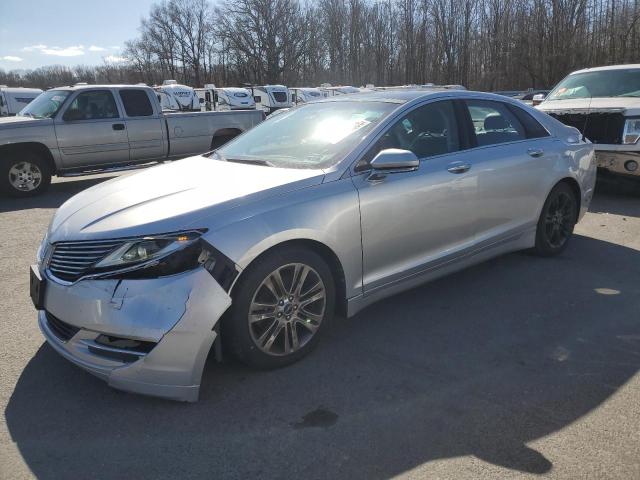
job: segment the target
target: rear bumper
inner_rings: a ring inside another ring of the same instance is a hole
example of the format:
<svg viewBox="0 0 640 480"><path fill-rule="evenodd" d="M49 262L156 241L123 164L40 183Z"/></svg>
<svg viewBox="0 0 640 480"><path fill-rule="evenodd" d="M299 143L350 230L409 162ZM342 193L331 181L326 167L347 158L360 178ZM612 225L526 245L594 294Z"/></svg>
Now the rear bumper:
<svg viewBox="0 0 640 480"><path fill-rule="evenodd" d="M636 177L640 177L640 152L605 150L596 150L596 159L598 168L604 169L612 173ZM632 168L635 164L635 170Z"/></svg>
<svg viewBox="0 0 640 480"><path fill-rule="evenodd" d="M44 304L47 312L73 328L65 330L70 336L61 335L44 311L38 311L39 326L48 343L63 357L118 389L176 400L193 402L198 399L202 371L209 352L217 335L214 329L219 319L231 303L229 296L203 268L177 276L147 280L126 280L121 282L105 280L83 281L67 286L48 281ZM96 341L100 335L150 342L155 345L149 352L136 352L133 360L117 358L121 349L105 347Z"/></svg>

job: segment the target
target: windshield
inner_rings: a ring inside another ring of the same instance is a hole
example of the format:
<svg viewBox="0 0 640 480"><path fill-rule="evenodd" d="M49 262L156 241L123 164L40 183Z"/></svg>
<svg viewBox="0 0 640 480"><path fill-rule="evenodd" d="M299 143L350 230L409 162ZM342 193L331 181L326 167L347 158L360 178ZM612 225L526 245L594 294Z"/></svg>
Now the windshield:
<svg viewBox="0 0 640 480"><path fill-rule="evenodd" d="M228 161L254 162L282 168L305 168L314 169L325 168L334 164L355 147L370 130L398 105L392 103L352 101L354 102L333 102L308 104L282 113L263 122L217 151L218 156Z"/></svg>
<svg viewBox="0 0 640 480"><path fill-rule="evenodd" d="M67 97L69 96L70 92L63 90L49 90L41 94L18 113L19 116L27 116L35 118L52 118L57 113Z"/></svg>
<svg viewBox="0 0 640 480"><path fill-rule="evenodd" d="M630 69L628 70L608 70L588 72L570 75L560 82L554 90L548 95L547 100L560 100L586 98L611 97L640 97L640 69Z"/></svg>

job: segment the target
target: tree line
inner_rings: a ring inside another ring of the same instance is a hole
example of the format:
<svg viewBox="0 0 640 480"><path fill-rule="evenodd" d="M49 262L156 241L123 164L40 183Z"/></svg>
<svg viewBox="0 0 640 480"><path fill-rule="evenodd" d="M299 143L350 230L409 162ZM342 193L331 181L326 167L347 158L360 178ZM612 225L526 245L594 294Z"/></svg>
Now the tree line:
<svg viewBox="0 0 640 480"><path fill-rule="evenodd" d="M571 70L590 66L638 62L640 57L640 0L225 0L215 5L206 0L165 0L152 6L148 15L141 22L138 36L126 42L124 63L72 68L53 66L27 71L0 71L0 84L46 87L84 81L91 83L138 83L157 84L168 78L194 86L213 83L219 86L277 83L293 86L316 86L325 82L337 85L460 84L472 89L487 90L538 88L551 87Z"/></svg>

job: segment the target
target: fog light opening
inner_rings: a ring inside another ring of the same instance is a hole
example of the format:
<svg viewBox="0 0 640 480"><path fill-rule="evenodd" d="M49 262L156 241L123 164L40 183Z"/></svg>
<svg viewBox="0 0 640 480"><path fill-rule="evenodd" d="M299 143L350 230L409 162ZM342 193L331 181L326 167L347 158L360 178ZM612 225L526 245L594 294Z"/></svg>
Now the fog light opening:
<svg viewBox="0 0 640 480"><path fill-rule="evenodd" d="M624 165L625 169L630 172L634 172L637 171L638 167L638 163L634 160L628 160Z"/></svg>

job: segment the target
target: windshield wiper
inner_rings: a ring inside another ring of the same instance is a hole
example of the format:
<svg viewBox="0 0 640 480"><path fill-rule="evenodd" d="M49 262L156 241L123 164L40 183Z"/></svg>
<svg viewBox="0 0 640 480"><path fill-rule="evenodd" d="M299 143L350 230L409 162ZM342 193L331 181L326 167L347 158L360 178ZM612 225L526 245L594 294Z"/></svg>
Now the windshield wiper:
<svg viewBox="0 0 640 480"><path fill-rule="evenodd" d="M255 164L263 166L274 167L275 167L275 165L269 161L256 159L231 159L225 158L224 160L228 162L238 163L249 164Z"/></svg>

